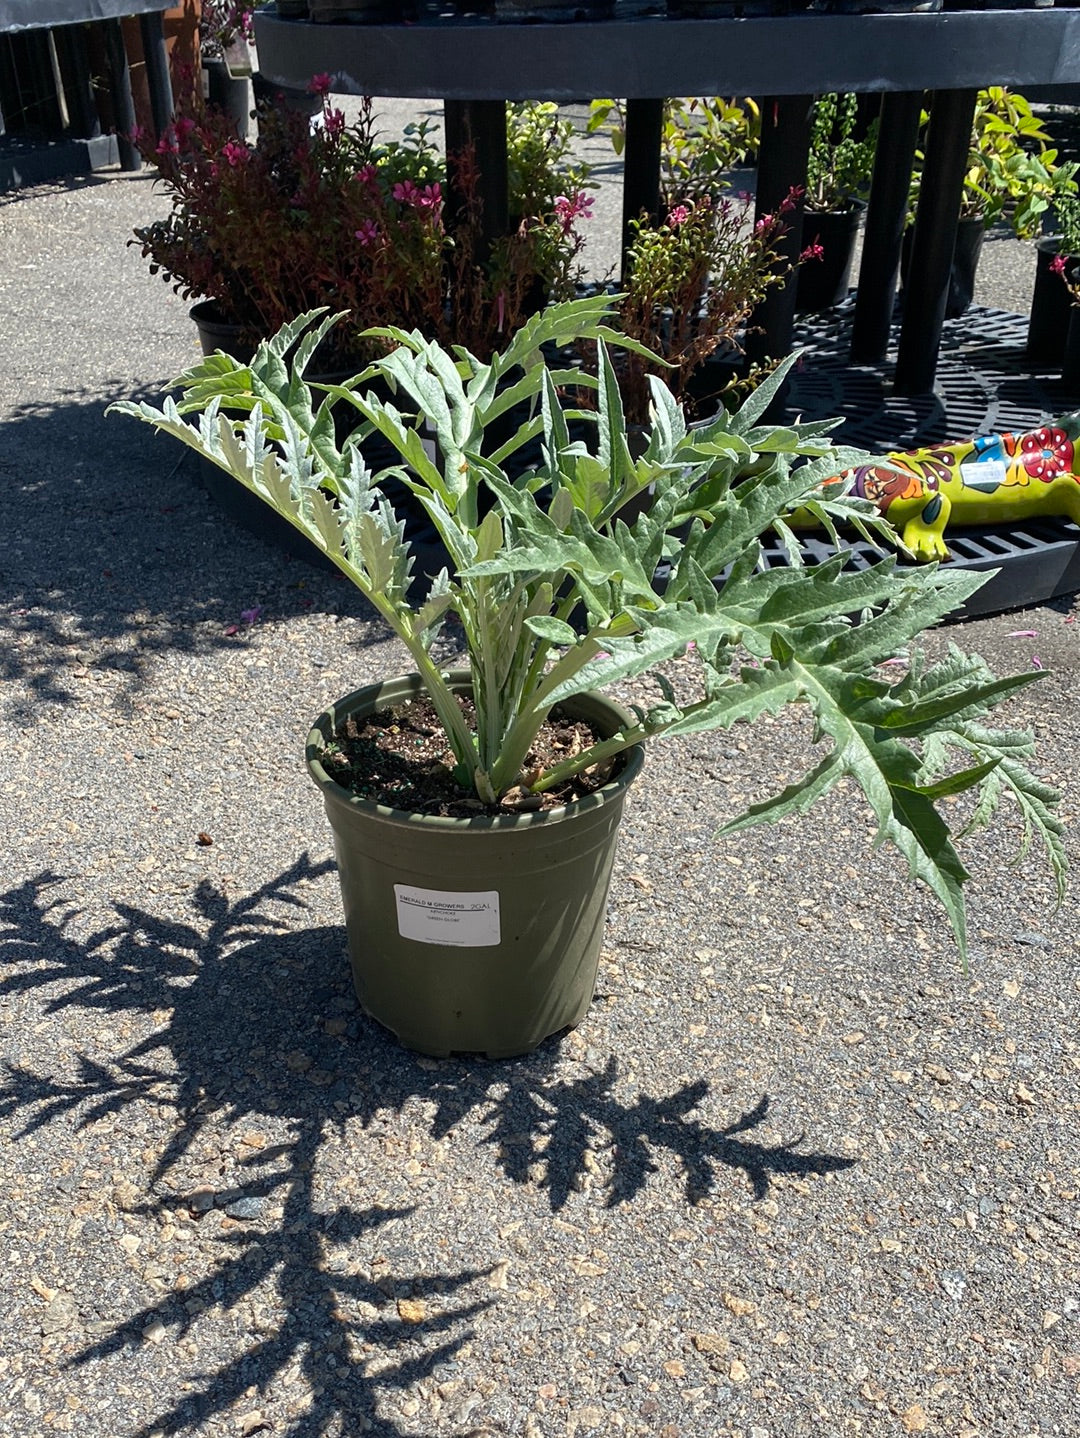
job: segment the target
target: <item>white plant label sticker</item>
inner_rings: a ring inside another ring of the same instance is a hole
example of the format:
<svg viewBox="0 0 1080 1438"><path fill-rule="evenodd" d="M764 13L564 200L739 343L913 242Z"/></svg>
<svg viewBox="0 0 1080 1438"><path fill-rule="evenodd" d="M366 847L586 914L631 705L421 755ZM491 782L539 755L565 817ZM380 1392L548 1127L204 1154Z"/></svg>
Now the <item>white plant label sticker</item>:
<svg viewBox="0 0 1080 1438"><path fill-rule="evenodd" d="M481 947L498 945L501 941L499 891L464 892L435 890L399 884L394 884L399 935L423 943L454 946Z"/></svg>
<svg viewBox="0 0 1080 1438"><path fill-rule="evenodd" d="M1006 483L1007 471L1005 463L997 459L961 463L960 468L961 479L966 487L992 492Z"/></svg>

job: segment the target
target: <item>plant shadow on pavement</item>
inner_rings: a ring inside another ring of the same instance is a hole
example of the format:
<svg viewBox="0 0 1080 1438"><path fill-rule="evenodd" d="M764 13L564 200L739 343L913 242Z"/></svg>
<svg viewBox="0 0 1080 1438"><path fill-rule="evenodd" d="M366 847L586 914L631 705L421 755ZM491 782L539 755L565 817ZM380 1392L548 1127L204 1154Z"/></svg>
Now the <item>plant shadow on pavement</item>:
<svg viewBox="0 0 1080 1438"><path fill-rule="evenodd" d="M348 977L343 928L302 926L305 885L321 880L333 866L304 858L250 895L232 899L207 882L196 889L190 924L117 903L116 921L81 940L71 936L78 916L63 897L63 877L45 872L0 896L0 996L10 1003L35 993L61 1034L64 1014L107 1015L140 1034L119 1054L120 1037L106 1032L103 1058L67 1051L46 1069L11 1063L0 1096L0 1115L15 1142L58 1121L85 1130L101 1119L133 1121L136 1112L166 1114L146 1192L132 1191L128 1211L160 1222L191 1221L202 1207L219 1218L221 1259L183 1292L170 1291L122 1321L94 1324L92 1340L69 1360L78 1368L138 1344L155 1324L182 1340L208 1308L236 1308L258 1289L274 1291L274 1316L253 1347L237 1340L235 1354L215 1372L200 1371L197 1390L137 1429L139 1438L230 1413L253 1385L263 1391L289 1367L302 1372L312 1403L287 1430L295 1438L331 1431L404 1433L375 1408L435 1372L469 1341L471 1321L496 1301L485 1281L491 1268L405 1274L356 1260L366 1238L408 1220L416 1204L352 1207L319 1197L315 1169L324 1145L358 1122L370 1143L406 1141L423 1125L437 1141L468 1120L486 1126L495 1159L512 1182L540 1187L535 1164L543 1159L551 1210L563 1208L604 1133L610 1136L609 1206L634 1198L657 1166L652 1154L666 1150L682 1166L688 1200L710 1193L719 1167L742 1170L758 1197L766 1196L772 1175L818 1175L850 1167L853 1160L757 1142L748 1135L768 1114L768 1097L723 1130L690 1116L708 1092L705 1082L686 1084L668 1098L616 1098L617 1063L582 1078L557 1077L558 1040L514 1063L458 1059L438 1063L408 1054L358 1010ZM251 1152L214 1191L192 1190L185 1176L201 1141L254 1123L280 1129L287 1139Z"/></svg>
<svg viewBox="0 0 1080 1438"><path fill-rule="evenodd" d="M345 578L284 554L246 533L200 488L197 458L184 448L164 444L142 426L104 415L108 403L122 398L161 400L158 388L136 391L116 380L94 392L68 392L48 404L24 404L3 421L4 442L0 456L0 532L5 536L0 571L0 600L9 637L0 660L0 678L19 683L37 703L61 704L74 698L73 666L122 673L121 693L129 696L146 684L156 656L168 651L200 653L244 643L243 612L261 606L264 624L319 608L370 619L371 642L389 633ZM33 722L29 698L16 718Z"/></svg>

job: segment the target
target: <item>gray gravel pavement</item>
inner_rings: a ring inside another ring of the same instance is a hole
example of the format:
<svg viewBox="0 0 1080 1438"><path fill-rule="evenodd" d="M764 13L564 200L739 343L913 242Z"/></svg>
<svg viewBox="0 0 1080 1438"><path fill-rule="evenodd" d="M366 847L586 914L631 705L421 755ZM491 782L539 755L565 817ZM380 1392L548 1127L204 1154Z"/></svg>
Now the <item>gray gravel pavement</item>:
<svg viewBox="0 0 1080 1438"><path fill-rule="evenodd" d="M805 819L718 841L717 825L794 774L811 736L795 717L655 747L627 808L598 998L581 1029L516 1063L440 1062L408 1056L358 1012L351 992L329 832L300 758L309 719L343 691L405 666L404 654L345 582L276 553L223 520L176 446L103 409L113 397L156 392L197 353L186 309L124 244L133 226L164 210L149 177L114 177L21 193L0 205L0 627L1 1045L0 1428L13 1438L375 1434L382 1438L615 1438L789 1438L926 1433L954 1438L1070 1438L1080 1409L1080 1254L1076 899L1057 913L1038 859L1011 868L1015 821L967 846L975 959L964 976L943 921L889 853L872 853L865 807L842 792ZM940 630L930 644L977 647L1001 666L1051 671L1010 707L1041 739L1041 773L1063 787L1074 862L1080 744L1076 606L1071 600ZM982 302L1018 310L1028 302L1031 253L994 241L983 268Z"/></svg>

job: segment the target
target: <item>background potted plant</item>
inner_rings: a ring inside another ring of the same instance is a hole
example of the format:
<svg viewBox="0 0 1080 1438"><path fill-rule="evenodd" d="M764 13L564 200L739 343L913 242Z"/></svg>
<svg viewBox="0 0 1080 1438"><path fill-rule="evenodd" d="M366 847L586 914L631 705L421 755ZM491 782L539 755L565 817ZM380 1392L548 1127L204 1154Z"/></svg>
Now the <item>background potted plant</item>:
<svg viewBox="0 0 1080 1438"><path fill-rule="evenodd" d="M802 235L804 244L812 250L813 261L799 266L796 279L796 309L811 313L835 306L847 297L856 240L872 177L878 127L877 117L864 124L857 95L831 92L816 98L811 111L811 135L803 213Z"/></svg>
<svg viewBox="0 0 1080 1438"><path fill-rule="evenodd" d="M237 135L245 139L250 132L252 56L251 46L254 38L253 5L242 0L202 0L199 24L200 62L203 77L202 92L205 100L228 117Z"/></svg>
<svg viewBox="0 0 1080 1438"><path fill-rule="evenodd" d="M1056 283L1068 300L1064 338L1061 348L1061 378L1066 392L1071 395L1080 394L1080 261L1075 254L1066 253L1064 249L1052 258L1047 269L1048 280ZM1073 201L1071 213L1066 214L1061 235L1054 239L1063 246L1080 237L1074 227L1080 219L1080 201Z"/></svg>
<svg viewBox="0 0 1080 1438"><path fill-rule="evenodd" d="M405 0L307 0L307 10L310 20L315 23L385 23L411 18L416 8Z"/></svg>
<svg viewBox="0 0 1080 1438"><path fill-rule="evenodd" d="M965 172L946 317L957 318L970 306L984 233L995 223L1005 222L1018 239L1033 239L1040 233L1044 217L1063 195L1075 193L1076 163L1058 163L1058 151L1049 142L1051 138L1024 96L999 86L978 91L967 170ZM923 151L916 152L909 220L914 221L922 170Z"/></svg>
<svg viewBox="0 0 1080 1438"><path fill-rule="evenodd" d="M445 163L428 122L407 125L399 138L382 139L369 100L350 124L329 98L329 76L317 76L312 85L323 97L321 123L312 129L303 115L275 106L260 107L257 143L239 143L223 118L208 110L180 113L155 150L147 152L172 203L168 218L137 229L134 236L152 267L184 297L212 303L194 316L235 327L231 341L248 352L294 315L323 304L349 312L349 320L328 336L320 360L325 370L357 365L377 352L381 342L367 333L376 323L416 327L486 354L541 300L563 296L574 284L587 204L585 167L568 161L561 127L535 121L529 106L509 111L508 146L524 189L510 195L516 226L481 258L475 189L470 192L468 164L458 165L465 186L461 219L451 236L444 222ZM223 335L219 329L208 342L214 348Z"/></svg>
<svg viewBox="0 0 1080 1438"><path fill-rule="evenodd" d="M491 6L495 19L502 22L514 22L523 21L557 23L608 19L614 14L615 0L491 0Z"/></svg>
<svg viewBox="0 0 1080 1438"><path fill-rule="evenodd" d="M408 650L415 676L353 694L318 717L309 739L308 762L334 828L357 991L364 1006L414 1048L520 1052L583 1015L593 988L615 822L644 741L747 722L791 703L808 707L827 750L810 770L726 828L797 814L847 776L863 789L878 831L945 907L962 954L966 951L962 867L940 801L971 790L970 823L985 823L1006 791L1046 845L1060 884L1064 860L1053 794L1024 767L1031 739L983 727L983 718L1012 690L1042 677L1037 671L1002 680L956 649L930 667L912 650L905 676L880 668L979 587L981 575L932 567L899 568L893 558L847 573L842 552L821 563L760 570L761 536L775 527L794 544L786 517L808 505L833 532L840 521L884 536L889 525L832 479L857 457L830 444L827 425L760 425L784 367L736 412L690 429L669 389L652 378L653 413L643 453L633 457L610 353L612 306L599 296L552 308L529 321L489 363L400 331L397 349L316 403L303 369L333 320L306 315L260 349L249 367L218 354L180 377L181 403L115 405L196 448L305 532L358 587ZM543 353L585 337L599 348L594 445L572 439L559 384ZM416 595L405 529L382 490L387 476L403 480L437 525L453 562ZM426 755L413 772L442 785L443 800L395 807L385 742L394 725ZM490 447L490 426L513 402L528 398L538 409L511 439ZM372 428L394 445L400 464L373 475L356 441ZM595 699L596 690L650 675L656 688L624 710ZM359 429L338 446L327 415L333 398L355 407ZM504 467L511 454L539 434L543 458L514 482ZM698 668L694 684L677 690L661 666L689 652ZM447 634L465 648L466 674L447 672ZM651 484L654 503L628 525L620 517ZM366 386L373 375L395 388L393 404ZM422 420L436 433L437 459L420 442ZM406 700L424 701L418 728L410 722ZM400 707L389 725L377 717L387 703Z"/></svg>
<svg viewBox="0 0 1080 1438"><path fill-rule="evenodd" d="M643 216L631 223L632 241L627 254L618 312L619 329L642 346L619 354L618 372L627 418L632 425L643 425L650 406L650 376L662 375L675 396L706 412L743 373L741 343L749 318L771 285L782 283L788 270L774 246L796 204L792 194L775 213L753 220L753 198L722 195L715 200L705 195L673 205L658 224ZM716 355L726 362L721 366L707 364Z"/></svg>
<svg viewBox="0 0 1080 1438"><path fill-rule="evenodd" d="M1073 303L1069 285L1075 281L1080 265L1080 196L1076 193L1076 181L1070 175L1068 190L1058 195L1044 220L1048 230L1036 243L1036 268L1027 335L1026 354L1030 363L1041 366L1055 367L1063 363Z"/></svg>
<svg viewBox="0 0 1080 1438"><path fill-rule="evenodd" d="M660 187L662 208L669 211L674 205L708 197L711 201L732 187L733 173L755 160L760 138L760 112L752 98L692 97L665 99L662 111ZM591 100L587 133L605 132L617 156L625 149L626 119L623 101L608 98Z"/></svg>
<svg viewBox="0 0 1080 1438"><path fill-rule="evenodd" d="M759 111L754 101L718 98L666 99L662 113L659 216L640 215L630 223L631 235L620 283L619 327L644 347L619 354L617 371L629 424L640 427L648 415L650 374L661 374L678 399L704 414L725 396L756 381L758 374L746 376L741 344L748 319L771 285L783 282L788 269L774 247L795 207L794 192L775 214L753 221L753 198L745 191L731 193L738 170L756 155L760 131ZM588 131L606 133L617 155L624 149L626 118L622 102L610 98L591 101Z"/></svg>

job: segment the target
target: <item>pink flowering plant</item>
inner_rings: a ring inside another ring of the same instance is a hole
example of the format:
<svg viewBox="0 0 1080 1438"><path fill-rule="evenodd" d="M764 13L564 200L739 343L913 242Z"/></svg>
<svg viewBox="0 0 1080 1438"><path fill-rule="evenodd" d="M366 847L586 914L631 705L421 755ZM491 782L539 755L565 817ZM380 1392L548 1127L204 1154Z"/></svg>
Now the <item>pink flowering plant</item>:
<svg viewBox="0 0 1080 1438"><path fill-rule="evenodd" d="M1053 239L1058 251L1050 263L1050 271L1061 278L1070 294L1074 306L1080 306L1080 199L1075 195L1062 195L1054 206L1053 235L1047 237Z"/></svg>
<svg viewBox="0 0 1080 1438"><path fill-rule="evenodd" d="M550 216L558 202L577 197L584 201L591 186L589 165L574 156L575 131L573 122L561 116L557 105L551 102L515 102L508 105L508 180L512 219L518 221L527 216ZM579 209L575 214L585 218L587 211Z"/></svg>
<svg viewBox="0 0 1080 1438"><path fill-rule="evenodd" d="M202 0L199 28L201 49L205 55L220 56L238 42L251 43L254 38L253 13L254 5L243 0Z"/></svg>
<svg viewBox="0 0 1080 1438"><path fill-rule="evenodd" d="M689 378L719 347L736 347L752 312L772 285L782 282L789 268L774 247L798 198L793 192L774 213L753 220L750 196L690 197L673 205L658 224L643 216L634 222L619 313L621 328L649 352L647 357L630 350L623 359L620 375L628 417L637 424L645 419L649 402L648 375L662 375L676 397L682 398Z"/></svg>
<svg viewBox="0 0 1080 1438"><path fill-rule="evenodd" d="M445 223L446 165L427 122L407 126L398 139L381 139L369 100L351 124L331 100L329 76L314 76L311 89L322 96L321 122L312 128L307 116L275 105L260 108L257 143L238 138L224 115L201 105L178 115L156 147L143 146L172 202L169 217L135 229L144 257L185 298L213 301L223 320L240 325L239 343L250 349L299 314L324 304L349 316L326 336L320 359L331 371L365 362L385 347L373 328L388 325L422 330L487 354L539 304L572 291L588 205L579 196L577 171L550 162L546 190L536 182L543 165L543 146L533 142L530 180L512 233L484 252L475 167L467 154L456 161L461 213L451 235ZM571 214L556 203L566 180L571 186Z"/></svg>

